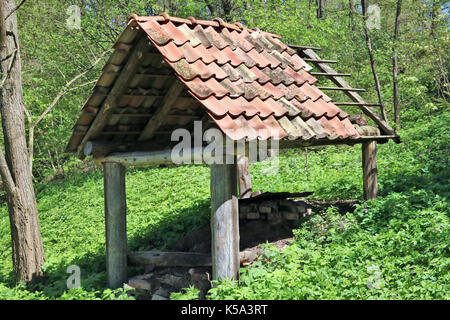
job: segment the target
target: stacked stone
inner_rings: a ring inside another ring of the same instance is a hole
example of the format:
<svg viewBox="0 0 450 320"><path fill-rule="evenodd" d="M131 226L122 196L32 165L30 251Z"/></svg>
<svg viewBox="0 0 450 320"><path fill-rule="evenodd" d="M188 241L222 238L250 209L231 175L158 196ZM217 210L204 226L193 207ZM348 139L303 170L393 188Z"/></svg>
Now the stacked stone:
<svg viewBox="0 0 450 320"><path fill-rule="evenodd" d="M253 220L258 219L271 221L292 220L298 220L305 216L312 209L303 200L299 200L280 199L282 200L270 200L255 202L239 202L239 213L240 219L246 219Z"/></svg>
<svg viewBox="0 0 450 320"><path fill-rule="evenodd" d="M145 275L139 275L129 279L128 284L129 286L134 288L134 292L128 292L138 299L147 300L166 300L170 299L170 294L174 292L179 292L184 288L192 286L200 290L199 298L203 299L208 290L211 288L211 282L209 281L211 272L211 268L205 267L187 268L183 267L161 268L157 268L147 267Z"/></svg>

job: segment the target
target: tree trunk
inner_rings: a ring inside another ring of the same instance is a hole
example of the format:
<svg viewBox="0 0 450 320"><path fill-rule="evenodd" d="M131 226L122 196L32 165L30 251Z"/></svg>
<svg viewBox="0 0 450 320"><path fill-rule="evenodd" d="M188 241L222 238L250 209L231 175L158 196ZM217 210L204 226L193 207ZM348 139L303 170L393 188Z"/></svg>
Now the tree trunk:
<svg viewBox="0 0 450 320"><path fill-rule="evenodd" d="M437 21L438 17L440 2L439 0L433 0L432 3L431 21L430 34L432 38L435 38L436 36Z"/></svg>
<svg viewBox="0 0 450 320"><path fill-rule="evenodd" d="M376 69L376 65L372 48L370 35L369 34L369 30L367 24L367 18L368 0L361 0L361 5L363 10L362 12L364 21L363 26L365 37L367 47L370 59L371 67L373 75L377 93L379 101L382 120L387 121L387 116L385 106L383 100L381 91L381 87Z"/></svg>
<svg viewBox="0 0 450 320"><path fill-rule="evenodd" d="M325 0L316 0L317 6L318 6L317 13L317 18L323 18L323 11L324 5L323 1Z"/></svg>
<svg viewBox="0 0 450 320"><path fill-rule="evenodd" d="M402 0L397 0L397 6L395 22L394 38L393 51L393 90L394 108L395 128L396 130L400 129L400 108L399 99L398 76L398 66L397 47L398 43L399 25L399 19L401 12Z"/></svg>
<svg viewBox="0 0 450 320"><path fill-rule="evenodd" d="M26 142L25 123L23 102L19 42L14 0L0 0L0 51L2 76L1 101L1 112L5 151L5 157L1 149L0 163L2 179L6 185L7 198L11 229L13 266L17 283L21 281L27 283L32 281L42 275L41 269L44 262L44 252L38 219L38 213L35 195L33 187Z"/></svg>
<svg viewBox="0 0 450 320"><path fill-rule="evenodd" d="M350 27L352 31L353 32L355 31L355 26L354 21L355 13L354 0L349 0L349 20ZM352 39L353 37L353 33L352 34Z"/></svg>

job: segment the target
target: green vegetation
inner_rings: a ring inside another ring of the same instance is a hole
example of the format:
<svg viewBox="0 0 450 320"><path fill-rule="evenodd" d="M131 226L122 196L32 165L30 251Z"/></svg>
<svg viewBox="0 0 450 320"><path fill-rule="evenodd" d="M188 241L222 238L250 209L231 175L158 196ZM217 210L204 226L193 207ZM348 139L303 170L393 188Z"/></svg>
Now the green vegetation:
<svg viewBox="0 0 450 320"><path fill-rule="evenodd" d="M358 208L355 213L342 216L331 210L321 215L315 215L295 231L296 239L281 255L269 248L266 259L242 270L241 284L237 286L225 282L212 291L208 298L215 299L428 299L449 299L450 263L448 248L450 242L449 205L448 126L450 113L440 111L430 118L417 122L416 126L402 132L403 144L390 143L379 146L379 175L381 195L378 199ZM1 206L0 234L1 256L0 299L73 299L112 298L117 293L104 289L105 277L103 198L103 181L101 172L96 171L46 183L38 194L38 200L43 239L47 254L46 281L33 288L13 287L10 256L9 224L6 205ZM209 220L209 169L203 166L183 166L171 168L152 168L145 170L129 170L127 174L128 230L130 250L164 249L183 235ZM362 198L360 146L351 147L341 146L309 151L309 169L305 172L305 150L292 150L281 155L279 173L269 177L260 174L266 163L252 164L253 181L256 189L275 191L313 190L319 199ZM66 292L67 268L71 265L81 266L82 288ZM381 270L381 288L369 290L366 286L374 272L366 271L374 265ZM191 290L187 295L175 294L180 298L195 298Z"/></svg>
<svg viewBox="0 0 450 320"><path fill-rule="evenodd" d="M438 115L428 123L421 122L409 131L403 131L404 143L399 145L391 143L380 147L379 165L382 197L359 207L354 213L341 216L332 208L322 214L313 216L295 231L295 242L279 254L276 248L268 247L264 258L249 267L242 269L240 285L227 280L210 291L207 298L212 299L450 299L450 258L449 254L450 234L449 214L450 210L448 182L450 178L448 163L448 130L449 112ZM322 171L315 176L325 195L330 195L327 190L338 190L335 195L346 194L338 188L343 182L357 193L360 188L357 175L332 169L340 166L346 160L350 163L358 160L358 150L348 149L338 155L322 153L315 162L322 162ZM195 289L189 289L186 294L173 294L173 299L187 299L195 297ZM319 178L325 175L334 179ZM294 158L286 158L284 164Z"/></svg>
<svg viewBox="0 0 450 320"><path fill-rule="evenodd" d="M358 208L353 214L339 215L332 209L313 216L295 231L295 241L280 254L268 246L265 258L242 270L241 283L223 282L210 292L207 299L449 299L450 286L449 167L450 110L448 101L448 20L444 14L430 14L444 1L404 0L399 42L401 121L402 144L390 143L379 145L378 160L380 198ZM367 101L377 102L357 5L354 20L349 19L348 0L334 1L325 10L323 19L316 19L314 5L310 1L278 0L235 1L232 11L224 11L219 1L168 1L116 0L88 1L69 1L82 7L81 30L65 29L68 3L54 0L36 0L25 4L18 10L24 84L24 101L33 121L44 111L67 81L88 68L104 51L112 46L130 13L155 15L166 9L172 15L210 19L218 16L281 35L287 44L322 46L321 57L339 60L338 71L353 73L351 84L369 91L363 94ZM102 172L90 170L93 163L80 161L63 152L81 106L90 93L90 82L97 79L103 66L101 62L90 72L77 81L36 129L33 170L43 240L46 253L45 279L33 286L15 286L12 270L10 228L4 194L0 189L0 299L127 299L126 288L112 291L105 288L105 246ZM210 211L209 196L209 169L204 166L183 166L174 168L162 167L127 171L128 233L130 250L163 250L198 226L208 223ZM251 168L254 188L266 191L314 191L314 199L362 199L361 146L357 145L291 150L281 154L279 172L269 177L262 172L268 163L253 164ZM382 10L381 28L371 32L377 67L389 118L393 120L392 101L392 39L396 1L374 1ZM70 264L81 267L81 289L66 290L67 268ZM173 299L196 299L197 291L192 289L172 295ZM362 113L356 108L347 108L350 114ZM337 95L335 100L349 101Z"/></svg>

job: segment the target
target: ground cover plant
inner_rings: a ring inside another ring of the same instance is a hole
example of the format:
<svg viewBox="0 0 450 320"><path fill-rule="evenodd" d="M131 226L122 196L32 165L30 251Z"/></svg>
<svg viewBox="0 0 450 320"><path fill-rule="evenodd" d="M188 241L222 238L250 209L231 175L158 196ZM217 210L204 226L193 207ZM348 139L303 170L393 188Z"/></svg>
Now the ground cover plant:
<svg viewBox="0 0 450 320"><path fill-rule="evenodd" d="M36 0L21 2L18 14L24 102L29 114L25 124L28 129L47 109L69 81L81 73L86 72L65 91L61 99L41 120L34 130L33 179L46 258L44 278L32 285L15 284L12 270L10 225L4 189L0 183L0 299L130 299L125 288L110 290L106 288L103 174L90 160L81 161L64 151L80 110L109 55L106 51L115 43L130 14L155 15L166 10L170 15L210 20L216 17L279 34L287 44L321 46L320 57L338 60L337 71L352 73L351 85L368 90L362 94L366 101L377 102L362 24L360 1L337 0L324 2L323 15L318 18L315 1L299 0L230 1L174 0L169 1L117 0L68 1ZM206 299L448 299L450 290L449 163L450 110L448 100L449 85L448 8L442 0L403 0L399 37L396 46L399 61L400 121L396 128L402 139L402 144L378 144L378 165L379 197L358 207L354 212L340 215L333 209L316 213L294 230L295 240L282 254L268 246L266 257L241 270L241 283L223 282L211 291ZM129 250L165 250L196 227L210 223L209 167L200 165L127 170L128 230ZM251 165L253 189L267 191L314 192L313 199L362 199L361 145L320 147L290 150L280 153L278 172L267 176L268 161ZM374 0L369 3L378 6L381 14L379 27L370 31L375 60L390 124L394 118L393 109L392 61L394 42L394 24L397 0ZM68 290L69 266L79 266L81 273L81 288ZM80 9L80 29L67 28L67 17L74 12L74 5ZM195 299L199 295L195 289L187 288L182 292L173 294L172 299ZM350 114L361 114L360 108L342 108ZM333 95L334 101L348 101L344 94ZM318 86L335 86L327 80L320 80ZM138 268L130 268L130 276L143 271ZM3 135L0 135L0 145L4 150ZM103 61L93 65L103 55Z"/></svg>

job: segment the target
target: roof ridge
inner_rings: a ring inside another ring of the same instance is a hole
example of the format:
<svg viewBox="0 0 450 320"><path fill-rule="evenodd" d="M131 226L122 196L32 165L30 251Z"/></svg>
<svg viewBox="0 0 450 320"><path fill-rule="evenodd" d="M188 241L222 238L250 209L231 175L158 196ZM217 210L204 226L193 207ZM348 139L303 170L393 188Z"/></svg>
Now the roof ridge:
<svg viewBox="0 0 450 320"><path fill-rule="evenodd" d="M150 20L154 20L158 22L166 22L170 21L172 22L185 24L193 26L198 25L206 26L210 26L216 28L223 27L237 31L242 32L240 31L246 30L250 33L255 32L259 32L263 34L268 35L274 38L280 39L283 38L279 35L259 30L257 27L252 29L244 27L241 23L237 22L233 23L229 23L220 18L215 18L212 20L198 20L191 16L187 18L183 18L172 16L164 12L159 15L155 16L139 16L136 14L131 14L128 20L128 24L134 20L138 22L144 22Z"/></svg>

